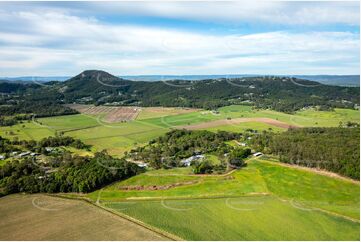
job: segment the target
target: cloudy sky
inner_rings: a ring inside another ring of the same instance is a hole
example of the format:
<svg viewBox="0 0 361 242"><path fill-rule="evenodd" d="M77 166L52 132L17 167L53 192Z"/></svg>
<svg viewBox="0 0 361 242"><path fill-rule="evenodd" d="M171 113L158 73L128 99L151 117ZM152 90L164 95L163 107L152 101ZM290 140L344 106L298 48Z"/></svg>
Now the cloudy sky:
<svg viewBox="0 0 361 242"><path fill-rule="evenodd" d="M49 75L75 75L86 69L101 69L117 75L168 74L180 75L193 74L359 74L360 34L359 1L338 2L250 1L231 2L179 1L143 2L0 2L0 76Z"/></svg>

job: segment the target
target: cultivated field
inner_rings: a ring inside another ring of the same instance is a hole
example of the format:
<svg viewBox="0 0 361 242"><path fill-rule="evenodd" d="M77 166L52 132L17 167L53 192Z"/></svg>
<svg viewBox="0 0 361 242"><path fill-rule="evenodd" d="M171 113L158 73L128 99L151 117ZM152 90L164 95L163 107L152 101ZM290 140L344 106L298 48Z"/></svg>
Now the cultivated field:
<svg viewBox="0 0 361 242"><path fill-rule="evenodd" d="M38 194L36 195L10 195L0 199L0 212L1 216L0 225L0 240L165 240L168 239L148 229L82 201L63 199Z"/></svg>
<svg viewBox="0 0 361 242"><path fill-rule="evenodd" d="M104 117L102 118L105 122L112 123L127 121L135 120L140 111L140 108L136 107L125 107L103 106L85 105L77 104L72 104L67 106L78 111L83 114L90 115L98 117Z"/></svg>
<svg viewBox="0 0 361 242"><path fill-rule="evenodd" d="M214 176L200 176L192 175L190 168L184 168L150 171L112 185L88 195L88 197L118 212L123 213L188 240L359 240L359 204L360 186L353 182L319 174L315 171L306 171L302 169L286 167L270 162L266 158L250 159L247 167L229 174ZM134 190L125 190L124 187L138 187Z"/></svg>
<svg viewBox="0 0 361 242"><path fill-rule="evenodd" d="M280 201L277 197L269 196L255 196L251 197L224 198L210 199L186 200L140 201L132 204L116 203L108 204L108 207L121 212L168 231L188 240L304 240L359 240L359 223L339 218L317 211L305 211L287 202Z"/></svg>

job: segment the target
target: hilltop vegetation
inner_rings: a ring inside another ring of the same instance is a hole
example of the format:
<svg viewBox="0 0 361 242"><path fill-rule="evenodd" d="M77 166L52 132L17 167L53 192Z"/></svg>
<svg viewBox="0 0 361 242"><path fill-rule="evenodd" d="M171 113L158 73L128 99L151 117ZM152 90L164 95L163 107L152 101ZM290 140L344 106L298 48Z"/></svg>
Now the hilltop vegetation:
<svg viewBox="0 0 361 242"><path fill-rule="evenodd" d="M230 79L213 79L198 81L186 81L180 80L148 82L138 81L131 81L119 78L102 71L84 71L84 72L64 82L52 82L42 86L19 84L7 84L0 87L0 93L4 93L0 99L0 111L2 115L27 114L34 114L40 117L60 115L75 113L77 112L65 107L61 104L77 103L101 105L105 104L110 105L141 106L146 107L157 106L180 107L190 107L212 109L229 105L246 103L259 108L268 108L279 111L291 113L305 107L317 107L322 110L328 110L334 108L353 108L359 104L359 89L355 87L342 87L325 85L315 82L293 78L283 77L250 77Z"/></svg>
<svg viewBox="0 0 361 242"><path fill-rule="evenodd" d="M260 108L271 108L278 111L287 112L292 112L307 106L320 106L326 109L334 107L351 107L358 102L359 93L357 88L329 86L310 81L284 77L253 77L230 79L213 79L198 81L190 81L176 80L163 82L159 81L155 82L135 82L118 78L102 71L85 71L79 75L65 82L64 100L67 102L74 102L83 101L96 104L115 103L123 105L189 107L212 109L233 104L239 104L243 102L249 102Z"/></svg>
<svg viewBox="0 0 361 242"><path fill-rule="evenodd" d="M276 134L264 132L260 135L255 136L252 142L254 147L259 150L279 156L281 162L316 168L323 169L356 179L360 179L360 143L359 128L304 128L300 129L291 129L282 133Z"/></svg>

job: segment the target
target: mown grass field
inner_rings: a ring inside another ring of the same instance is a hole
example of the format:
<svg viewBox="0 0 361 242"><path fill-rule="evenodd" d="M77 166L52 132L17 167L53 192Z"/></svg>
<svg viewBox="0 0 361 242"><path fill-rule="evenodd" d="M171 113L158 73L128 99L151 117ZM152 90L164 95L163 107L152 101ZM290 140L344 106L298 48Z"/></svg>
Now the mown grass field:
<svg viewBox="0 0 361 242"><path fill-rule="evenodd" d="M141 110L138 116L137 115L137 120L140 120L152 118L163 117L168 116L181 114L194 112L198 110L197 109L183 108L160 107L143 107L145 108L141 108Z"/></svg>
<svg viewBox="0 0 361 242"><path fill-rule="evenodd" d="M186 239L195 240L359 240L359 207L360 185L352 182L300 169L281 166L276 163L271 163L265 158L248 160L248 166L240 170L224 176L195 176L191 174L191 168L181 168L169 170L156 170L147 172L107 187L99 191L88 194L89 198L117 211L129 215L149 224ZM183 185L164 190L121 190L125 186L135 186L140 185L153 186L167 185L178 183Z"/></svg>
<svg viewBox="0 0 361 242"><path fill-rule="evenodd" d="M184 200L144 201L132 203L110 203L106 206L116 210L177 235L187 240L359 240L359 223L354 222L316 211L310 212L299 209L286 202L283 202L272 196L254 196L252 197L224 198L212 199Z"/></svg>

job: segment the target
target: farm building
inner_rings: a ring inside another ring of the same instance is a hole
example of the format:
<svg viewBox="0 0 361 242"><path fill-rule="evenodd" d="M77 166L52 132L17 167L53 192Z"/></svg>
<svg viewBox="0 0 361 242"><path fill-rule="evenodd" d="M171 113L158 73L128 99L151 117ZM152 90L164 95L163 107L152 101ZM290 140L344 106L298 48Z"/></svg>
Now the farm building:
<svg viewBox="0 0 361 242"><path fill-rule="evenodd" d="M20 158L30 155L31 152L28 151L26 152L21 153L17 156Z"/></svg>
<svg viewBox="0 0 361 242"><path fill-rule="evenodd" d="M148 165L145 163L137 163L137 166L143 168L147 167Z"/></svg>
<svg viewBox="0 0 361 242"><path fill-rule="evenodd" d="M4 155L0 155L0 160L4 160L5 158L5 156Z"/></svg>
<svg viewBox="0 0 361 242"><path fill-rule="evenodd" d="M259 152L257 152L252 155L256 157L263 155L263 153Z"/></svg>

